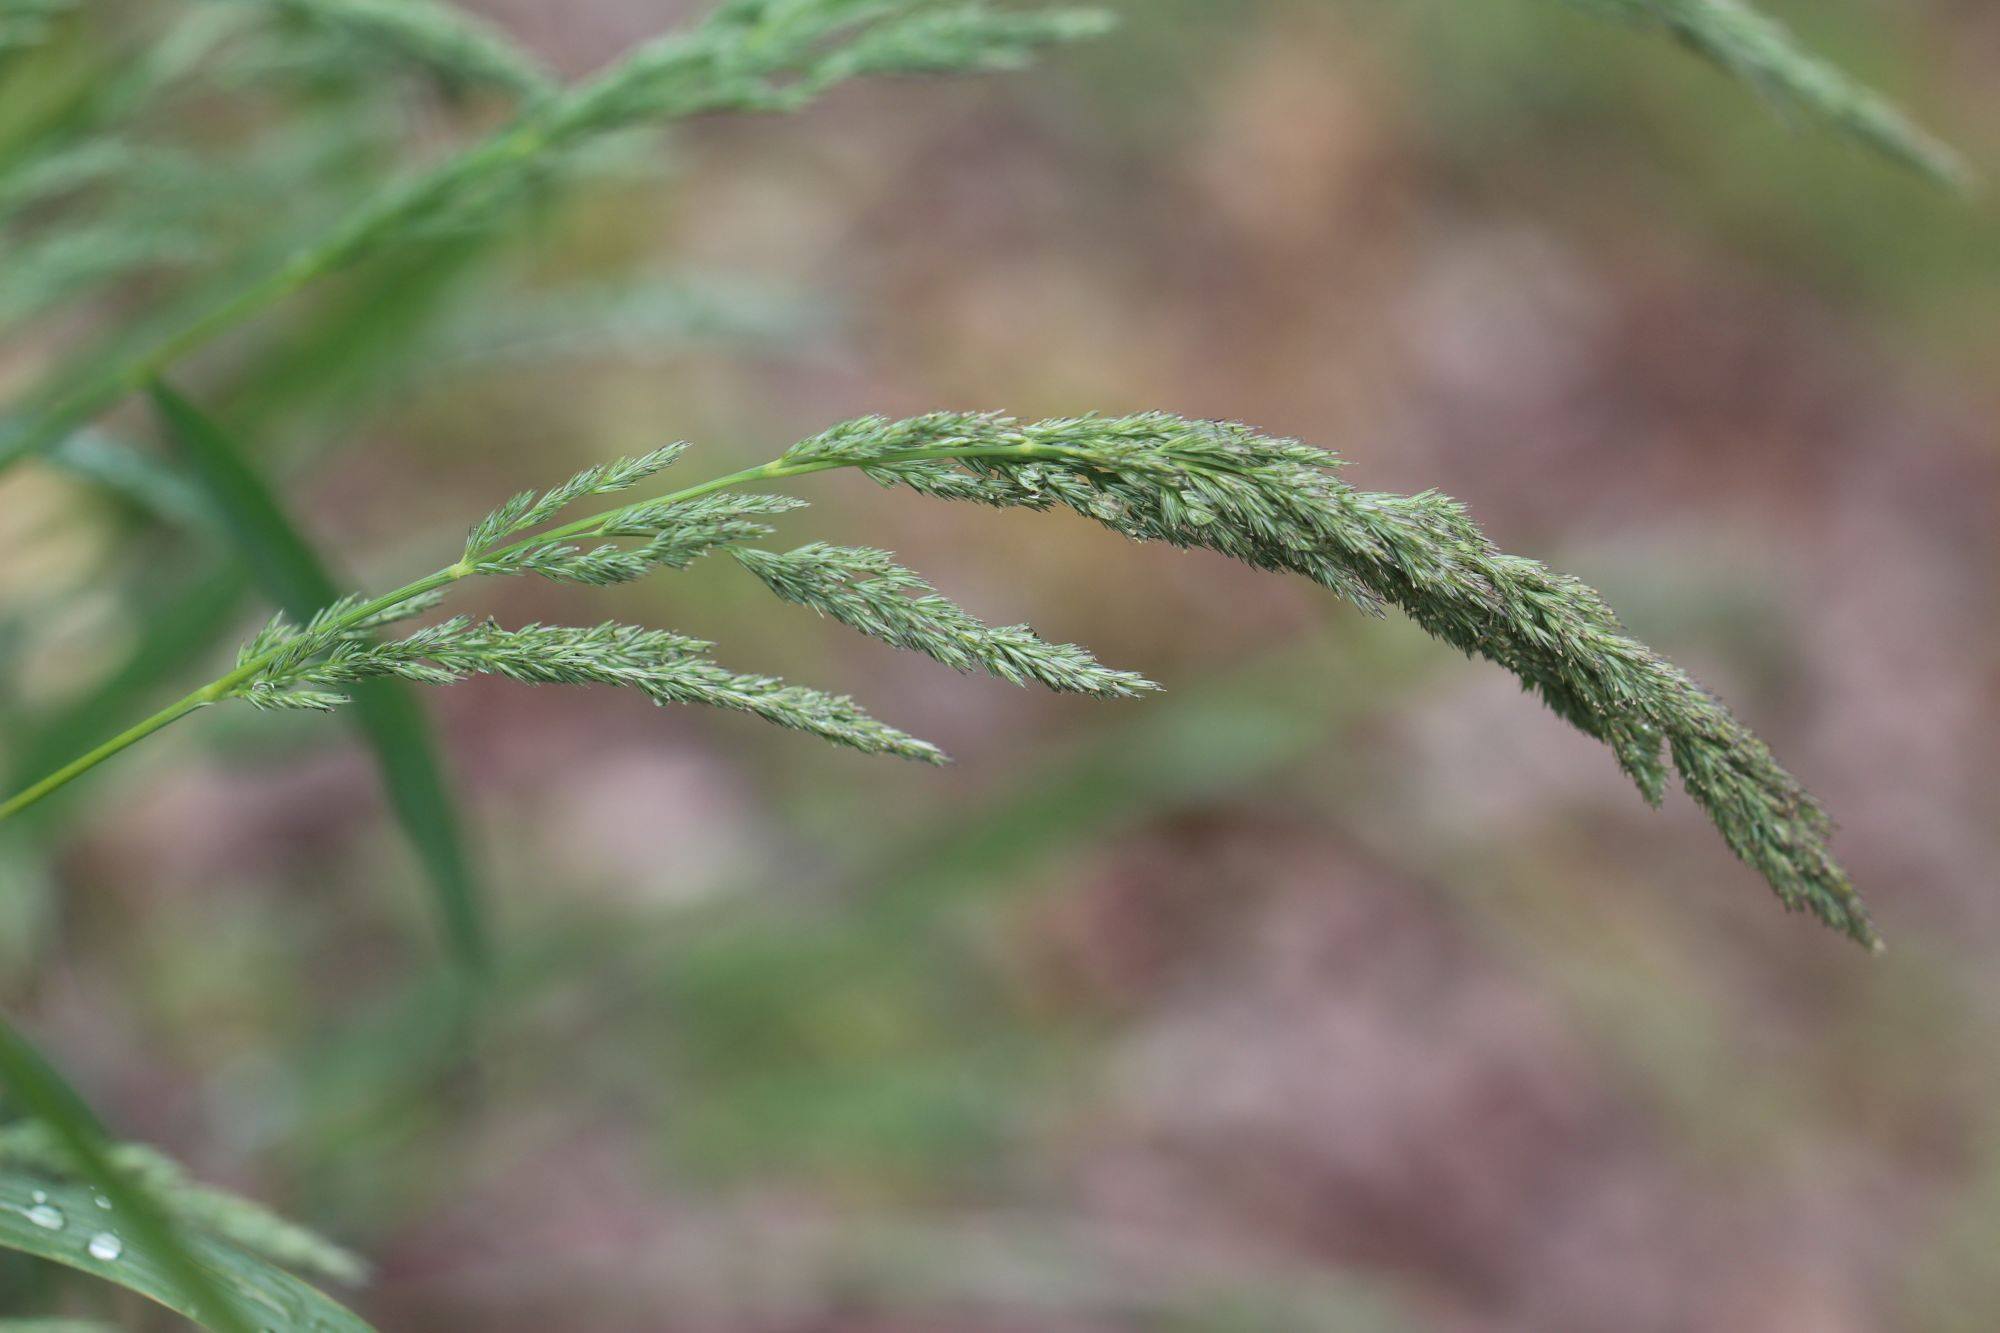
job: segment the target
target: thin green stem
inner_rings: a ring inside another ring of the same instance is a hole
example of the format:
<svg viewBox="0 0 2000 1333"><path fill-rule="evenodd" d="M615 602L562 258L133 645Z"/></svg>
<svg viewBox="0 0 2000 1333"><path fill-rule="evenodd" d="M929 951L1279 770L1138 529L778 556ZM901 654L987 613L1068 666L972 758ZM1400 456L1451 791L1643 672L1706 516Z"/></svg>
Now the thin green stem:
<svg viewBox="0 0 2000 1333"><path fill-rule="evenodd" d="M479 554L496 558L598 530L637 508L685 503L740 485L781 480L845 468L886 466L917 461L993 457L1078 460L1083 454L1047 445L944 445L879 454L863 460L838 458L789 461L782 458L715 478L663 497L630 503L584 517ZM82 755L1 803L0 822L27 809L116 755L199 709L232 697L279 656L281 648L254 657ZM352 608L329 625L335 631L356 626L389 609L479 573L475 562L463 560Z"/></svg>
<svg viewBox="0 0 2000 1333"><path fill-rule="evenodd" d="M859 460L839 458L787 461L782 457L657 499L636 501L555 527L485 553L495 557L515 554L535 546L595 532L621 516L638 509L691 501L738 485L782 480L846 468L888 466L910 462L991 457L1037 458L1049 460L1088 461L1086 452L1043 445L941 445L880 454Z"/></svg>
<svg viewBox="0 0 2000 1333"><path fill-rule="evenodd" d="M108 759L212 701L204 697L212 686L193 693L101 744L21 791L0 805L0 820L6 819L36 803Z"/></svg>

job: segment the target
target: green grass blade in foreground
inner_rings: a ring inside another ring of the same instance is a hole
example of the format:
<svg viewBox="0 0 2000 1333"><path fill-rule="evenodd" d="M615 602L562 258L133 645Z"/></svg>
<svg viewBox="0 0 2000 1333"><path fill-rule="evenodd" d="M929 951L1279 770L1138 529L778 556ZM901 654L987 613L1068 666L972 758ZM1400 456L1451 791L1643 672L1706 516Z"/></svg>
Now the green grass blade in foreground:
<svg viewBox="0 0 2000 1333"><path fill-rule="evenodd" d="M219 1333L252 1333L232 1291L242 1287L217 1276L215 1246L203 1257L157 1205L113 1167L106 1152L104 1131L84 1101L11 1025L0 1018L0 1083L19 1105L47 1127L68 1152L87 1181L105 1195L124 1230L104 1232L118 1237L118 1255L106 1259L111 1243L97 1240L97 1230L84 1220L107 1214L87 1191L34 1186L48 1195L48 1213L37 1213L34 1192L14 1177L0 1177L0 1245L105 1276L202 1322ZM331 1327L366 1328L351 1320ZM321 1303L343 1314L322 1296Z"/></svg>
<svg viewBox="0 0 2000 1333"><path fill-rule="evenodd" d="M461 836L459 813L447 790L422 709L399 682L368 681L352 691L361 728L376 757L384 784L398 819L426 868L454 958L471 971L483 970L489 952L482 896ZM165 385L155 384L151 391L158 411L228 523L245 560L256 571L274 600L289 614L302 621L339 598L339 591L324 565L231 440L215 424Z"/></svg>
<svg viewBox="0 0 2000 1333"><path fill-rule="evenodd" d="M117 1202L107 1211L93 1197L103 1190L9 1170L0 1172L0 1246L39 1257L119 1285L220 1333L274 1330L284 1333L367 1333L370 1326L313 1286L248 1253L198 1236L181 1236L186 1262L206 1274L207 1294L190 1299L171 1262L131 1224L131 1209ZM239 1314L232 1320L215 1312L232 1306ZM63 1222L58 1229L47 1225L59 1216Z"/></svg>

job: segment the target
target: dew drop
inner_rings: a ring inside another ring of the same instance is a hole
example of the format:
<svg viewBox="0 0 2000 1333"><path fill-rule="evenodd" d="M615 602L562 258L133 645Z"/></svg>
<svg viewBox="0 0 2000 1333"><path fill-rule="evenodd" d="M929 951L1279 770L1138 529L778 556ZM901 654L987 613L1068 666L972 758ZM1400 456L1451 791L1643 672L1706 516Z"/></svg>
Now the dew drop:
<svg viewBox="0 0 2000 1333"><path fill-rule="evenodd" d="M43 1204L47 1202L47 1195L44 1191L37 1189L32 1192L31 1197L31 1201L35 1204Z"/></svg>
<svg viewBox="0 0 2000 1333"><path fill-rule="evenodd" d="M108 1210L112 1208L112 1203L110 1199L103 1195L99 1194L94 1197L95 1206L101 1209Z"/></svg>
<svg viewBox="0 0 2000 1333"><path fill-rule="evenodd" d="M66 1224L66 1219L60 1210L45 1203L38 1203L26 1210L24 1214L28 1221L41 1228L54 1231L63 1229Z"/></svg>
<svg viewBox="0 0 2000 1333"><path fill-rule="evenodd" d="M88 1243L87 1250L91 1257L101 1261L108 1262L118 1259L123 1253L123 1241L111 1232L97 1232Z"/></svg>

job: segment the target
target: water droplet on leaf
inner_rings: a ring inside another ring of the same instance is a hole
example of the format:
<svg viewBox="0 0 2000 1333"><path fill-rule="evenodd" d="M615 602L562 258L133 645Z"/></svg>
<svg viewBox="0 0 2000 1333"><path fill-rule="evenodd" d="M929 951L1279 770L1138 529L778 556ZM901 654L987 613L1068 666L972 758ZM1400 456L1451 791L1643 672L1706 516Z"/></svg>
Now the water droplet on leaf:
<svg viewBox="0 0 2000 1333"><path fill-rule="evenodd" d="M109 1232L99 1232L90 1239L87 1248L90 1256L101 1261L108 1262L118 1259L123 1253L123 1241L116 1235Z"/></svg>
<svg viewBox="0 0 2000 1333"><path fill-rule="evenodd" d="M46 1230L62 1230L67 1221L61 1211L54 1207L46 1204L37 1204L25 1211L25 1217L33 1224Z"/></svg>

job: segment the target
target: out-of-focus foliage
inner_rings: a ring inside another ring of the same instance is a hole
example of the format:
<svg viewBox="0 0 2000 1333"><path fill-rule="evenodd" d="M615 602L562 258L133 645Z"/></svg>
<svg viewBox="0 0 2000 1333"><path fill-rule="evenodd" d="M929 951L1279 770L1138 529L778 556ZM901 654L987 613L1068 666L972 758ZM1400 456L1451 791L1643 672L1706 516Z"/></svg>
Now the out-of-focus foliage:
<svg viewBox="0 0 2000 1333"><path fill-rule="evenodd" d="M521 49L497 29L452 4L431 0L216 0L277 10L305 25L350 38L363 47L377 46L440 76L472 85L487 83L519 96L534 97L553 91L554 81L531 54Z"/></svg>
<svg viewBox="0 0 2000 1333"><path fill-rule="evenodd" d="M503 127L397 183L380 186L368 198L219 296L168 324L137 351L106 350L52 376L10 437L0 437L0 468L40 453L195 350L305 287L372 254L475 231L504 221L504 209L619 131L706 114L795 112L841 84L868 77L1018 69L1038 48L1101 34L1109 24L1102 12L1077 8L999 8L980 2L946 5L938 0L855 3L851 0L729 0L696 25L643 42L595 78L546 96L535 92ZM159 259L125 236L151 239L162 223L151 207L133 209L126 230L45 266L59 275L59 294L36 285L21 299L31 311L75 287L125 274ZM488 70L492 59L485 45L436 35L439 24L418 20L398 34L428 33L431 60L457 60L468 79Z"/></svg>
<svg viewBox="0 0 2000 1333"><path fill-rule="evenodd" d="M5 0L0 5L0 57L4 57L10 50L35 45L46 39L55 20L66 10L73 7L77 0Z"/></svg>
<svg viewBox="0 0 2000 1333"><path fill-rule="evenodd" d="M131 1290L206 1326L232 1327L216 1321L215 1309L187 1300L177 1273L158 1259L143 1242L125 1239L116 1216L106 1213L93 1190L37 1175L0 1170L0 1245L68 1267ZM231 1300L265 1327L288 1333L368 1333L369 1326L316 1290L258 1256L256 1250L202 1239L198 1228L184 1220L186 1243Z"/></svg>
<svg viewBox="0 0 2000 1333"><path fill-rule="evenodd" d="M1956 150L1920 129L1903 112L1833 65L1801 47L1781 25L1741 0L1568 0L1584 10L1663 30L1750 85L1781 107L1821 121L1950 185L1970 185L1971 168Z"/></svg>

